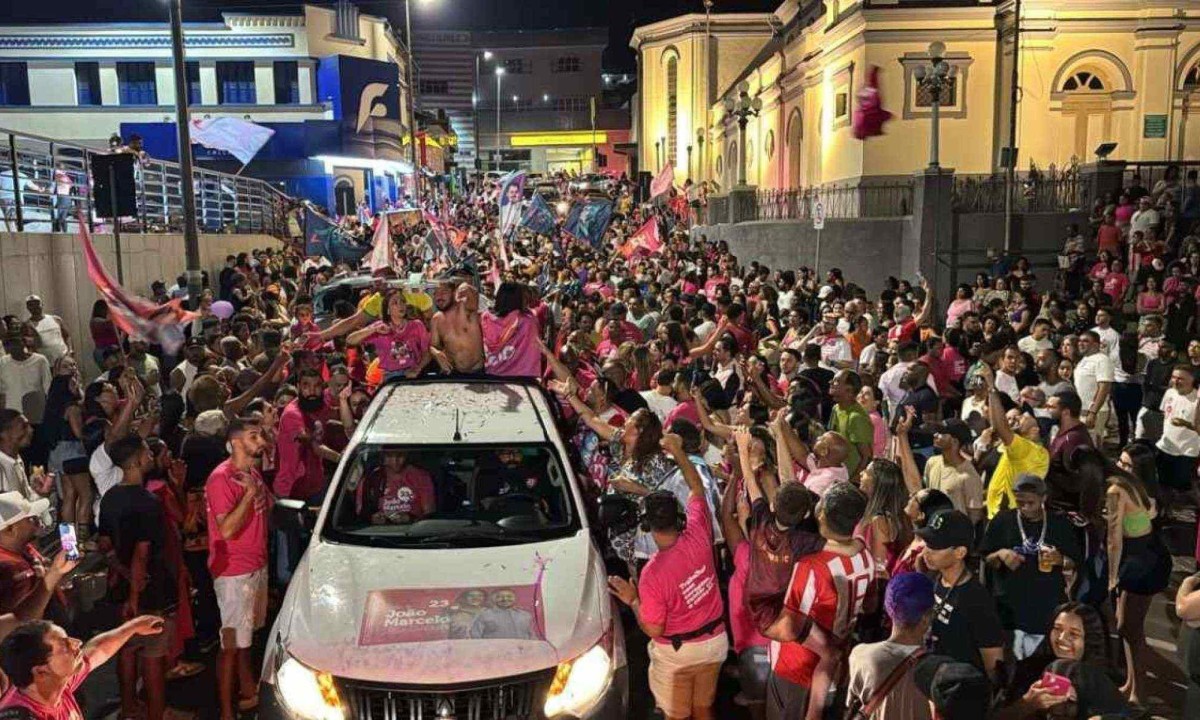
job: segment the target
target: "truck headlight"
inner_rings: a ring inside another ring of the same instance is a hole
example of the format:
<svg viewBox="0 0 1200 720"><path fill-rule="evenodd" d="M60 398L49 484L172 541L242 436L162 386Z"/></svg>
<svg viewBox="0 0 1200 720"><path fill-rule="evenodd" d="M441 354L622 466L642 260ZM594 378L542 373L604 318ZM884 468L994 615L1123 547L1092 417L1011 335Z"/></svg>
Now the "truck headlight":
<svg viewBox="0 0 1200 720"><path fill-rule="evenodd" d="M563 714L569 714L579 717L591 709L609 687L613 674L613 661L602 641L575 659L562 663L558 667L544 706L544 714L550 718Z"/></svg>
<svg viewBox="0 0 1200 720"><path fill-rule="evenodd" d="M302 720L345 720L345 713L331 674L314 671L293 658L287 657L276 672L276 689L283 705L293 714Z"/></svg>

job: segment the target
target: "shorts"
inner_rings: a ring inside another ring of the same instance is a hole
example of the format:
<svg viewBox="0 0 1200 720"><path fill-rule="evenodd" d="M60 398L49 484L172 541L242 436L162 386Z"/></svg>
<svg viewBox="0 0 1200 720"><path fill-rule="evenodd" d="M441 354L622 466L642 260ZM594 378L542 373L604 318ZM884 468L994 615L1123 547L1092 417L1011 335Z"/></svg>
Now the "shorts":
<svg viewBox="0 0 1200 720"><path fill-rule="evenodd" d="M174 643L174 639L177 629L175 613L163 614L163 632L153 635L136 635L125 644L124 649L136 652L146 659L166 658Z"/></svg>
<svg viewBox="0 0 1200 720"><path fill-rule="evenodd" d="M88 473L88 457L81 441L76 440L60 440L51 451L48 457L48 465L50 470L58 475L72 475Z"/></svg>
<svg viewBox="0 0 1200 720"><path fill-rule="evenodd" d="M240 649L248 649L251 645L254 632L265 626L268 600L267 568L265 567L247 574L214 578L213 583L221 618L222 647L225 648L225 631L232 629L235 633L235 648Z"/></svg>
<svg viewBox="0 0 1200 720"><path fill-rule="evenodd" d="M728 653L729 645L727 635L723 631L708 640L684 643L677 652L671 645L650 641L648 649L650 661L649 670L649 685L658 707L669 717L688 717L694 715L693 708L711 707L715 699L718 678L721 666Z"/></svg>

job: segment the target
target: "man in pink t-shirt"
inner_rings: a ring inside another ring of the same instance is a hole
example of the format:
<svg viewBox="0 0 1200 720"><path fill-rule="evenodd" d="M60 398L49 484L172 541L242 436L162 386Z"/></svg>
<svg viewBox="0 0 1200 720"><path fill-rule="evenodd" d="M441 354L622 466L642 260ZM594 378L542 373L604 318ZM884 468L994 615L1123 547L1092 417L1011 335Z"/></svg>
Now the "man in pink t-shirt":
<svg viewBox="0 0 1200 720"><path fill-rule="evenodd" d="M421 467L409 464L406 451L388 448L384 453L384 464L381 477L375 479L381 486L378 503L371 517L373 524L399 524L410 523L432 513L436 506L436 494L430 474Z"/></svg>
<svg viewBox="0 0 1200 720"><path fill-rule="evenodd" d="M642 501L641 523L652 535L658 550L642 570L636 586L620 577L609 577L610 591L632 608L642 630L651 638L649 682L657 704L669 718L708 717L715 696L717 676L729 649L724 626L724 608L715 572L711 518L701 476L687 455L680 436L668 433L662 437L661 448L678 465L689 490L686 512L682 512L673 493L666 491L653 492Z"/></svg>
<svg viewBox="0 0 1200 720"><path fill-rule="evenodd" d="M161 617L145 615L133 619L114 629L96 636L86 643L71 637L60 627L47 621L29 621L15 628L0 645L0 668L12 684L11 688L0 697L0 717L30 720L84 720L84 715L74 694L90 673L120 651L127 642L137 636L157 635L163 631L164 621Z"/></svg>
<svg viewBox="0 0 1200 720"><path fill-rule="evenodd" d="M319 371L306 368L300 371L297 383L298 397L287 405L280 414L276 438L276 475L274 481L274 493L280 497L304 500L312 499L324 491L326 483L323 460L335 462L340 458L339 454L323 444L323 426L321 422L325 409L324 384Z"/></svg>
<svg viewBox="0 0 1200 720"><path fill-rule="evenodd" d="M267 445L257 420L234 418L227 429L232 456L212 471L205 485L209 555L208 563L221 616L220 656L217 668L219 696L222 720L231 720L235 717L234 696L235 674L241 684L237 708L241 710L252 708L257 699L257 681L253 681L249 652L254 631L265 625L267 604L268 512L274 500L254 464Z"/></svg>

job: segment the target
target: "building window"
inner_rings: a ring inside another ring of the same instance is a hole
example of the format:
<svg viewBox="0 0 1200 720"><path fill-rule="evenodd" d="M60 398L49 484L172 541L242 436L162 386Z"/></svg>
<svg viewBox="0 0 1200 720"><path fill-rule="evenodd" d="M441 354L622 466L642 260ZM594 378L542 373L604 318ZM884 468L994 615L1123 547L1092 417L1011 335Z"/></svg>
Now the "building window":
<svg viewBox="0 0 1200 720"><path fill-rule="evenodd" d="M678 73L678 59L673 56L668 59L666 74L667 98L667 141L666 158L667 164L674 165L677 155L678 115L677 111Z"/></svg>
<svg viewBox="0 0 1200 720"><path fill-rule="evenodd" d="M527 74L531 72L530 65L522 58L512 58L504 60L504 67L507 74Z"/></svg>
<svg viewBox="0 0 1200 720"><path fill-rule="evenodd" d="M300 91L298 73L298 63L294 61L276 61L273 65L274 91L274 102L278 105L291 105L300 103Z"/></svg>
<svg viewBox="0 0 1200 720"><path fill-rule="evenodd" d="M362 39L359 33L359 9L347 0L340 0L334 8L334 36L343 39L358 41Z"/></svg>
<svg viewBox="0 0 1200 720"><path fill-rule="evenodd" d="M202 103L202 97L199 62L195 61L188 61L185 65L185 69L189 104L194 105L198 105Z"/></svg>
<svg viewBox="0 0 1200 720"><path fill-rule="evenodd" d="M577 73L581 71L581 62L580 57L570 56L556 58L553 68L553 72L558 73Z"/></svg>
<svg viewBox="0 0 1200 720"><path fill-rule="evenodd" d="M834 115L834 119L837 120L843 119L848 116L849 112L848 96L848 92L839 92L835 94Z"/></svg>
<svg viewBox="0 0 1200 720"><path fill-rule="evenodd" d="M589 107L589 102L587 97L561 97L554 99L554 110L564 112L581 112L588 111Z"/></svg>
<svg viewBox="0 0 1200 720"><path fill-rule="evenodd" d="M97 106L102 104L99 76L99 62L76 62L75 67L75 75L77 91L77 104L81 106Z"/></svg>
<svg viewBox="0 0 1200 720"><path fill-rule="evenodd" d="M30 104L27 64L23 62L1 62L0 67L0 105L15 106L26 106Z"/></svg>
<svg viewBox="0 0 1200 720"><path fill-rule="evenodd" d="M947 78L939 97L939 107L953 107L957 105L958 76ZM932 107L933 96L928 84L918 82L915 95L915 106L919 108L927 108Z"/></svg>
<svg viewBox="0 0 1200 720"><path fill-rule="evenodd" d="M157 105L157 95L155 71L155 66L153 62L117 62L117 70L119 94L119 101L121 105Z"/></svg>
<svg viewBox="0 0 1200 720"><path fill-rule="evenodd" d="M255 75L253 62L236 61L238 62L216 62L216 69L219 104L248 105L256 103Z"/></svg>
<svg viewBox="0 0 1200 720"><path fill-rule="evenodd" d="M449 94L449 84L447 80L421 80L419 83L419 92L423 95L445 95Z"/></svg>
<svg viewBox="0 0 1200 720"><path fill-rule="evenodd" d="M1062 88L1062 92L1101 92L1106 89L1102 80L1099 76L1087 71L1076 72L1064 82Z"/></svg>

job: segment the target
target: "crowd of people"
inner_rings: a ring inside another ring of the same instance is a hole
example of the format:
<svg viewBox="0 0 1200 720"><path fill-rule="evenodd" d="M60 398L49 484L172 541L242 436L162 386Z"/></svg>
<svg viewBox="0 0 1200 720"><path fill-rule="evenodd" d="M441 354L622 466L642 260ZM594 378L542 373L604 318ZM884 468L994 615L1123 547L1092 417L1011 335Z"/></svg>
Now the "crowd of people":
<svg viewBox="0 0 1200 720"><path fill-rule="evenodd" d="M561 406L565 434L580 453L576 473L634 643L649 640L649 687L665 718L709 718L723 668L741 684L736 700L754 717L981 718L1138 717L1146 701L1188 684L1187 718L1200 714L1200 642L1187 642L1200 620L1200 574L1184 579L1174 600L1188 655L1186 675L1146 642L1145 623L1151 600L1173 583L1164 525L1194 526L1200 446L1197 191L1195 172L1151 189L1129 187L1089 232L1070 227L1058 273L1039 279L1022 257L940 299L927 281L848 279L839 269L773 268L687 232L688 203L634 206L629 184L614 182L615 218L598 248L571 237L497 232L497 187L485 182L429 206L427 221L463 230L455 255L429 252L426 223L395 233L392 263L352 295L317 305L319 291L353 270L284 246L230 257L203 293L179 354L119 330L103 300L93 309L88 345L31 294L25 317L5 316L0 375L0 636L0 665L9 686L0 709L23 708L38 718L79 717L72 693L95 666L118 654L122 718L161 719L169 702L168 682L197 673L206 654L217 648L217 695L223 720L256 707L257 688L250 650L269 613L271 589L285 586L304 544L269 524L274 498L321 503L347 441L380 385L428 376L538 377ZM74 527L82 556L104 556L112 630L82 644L66 632L80 626L76 559L58 548L57 522ZM402 455L389 459L372 522L409 522L421 516L429 477L410 470ZM661 224L662 248L617 251L650 218ZM149 288L158 302L188 296L183 279ZM388 222L364 212L357 224Z"/></svg>

